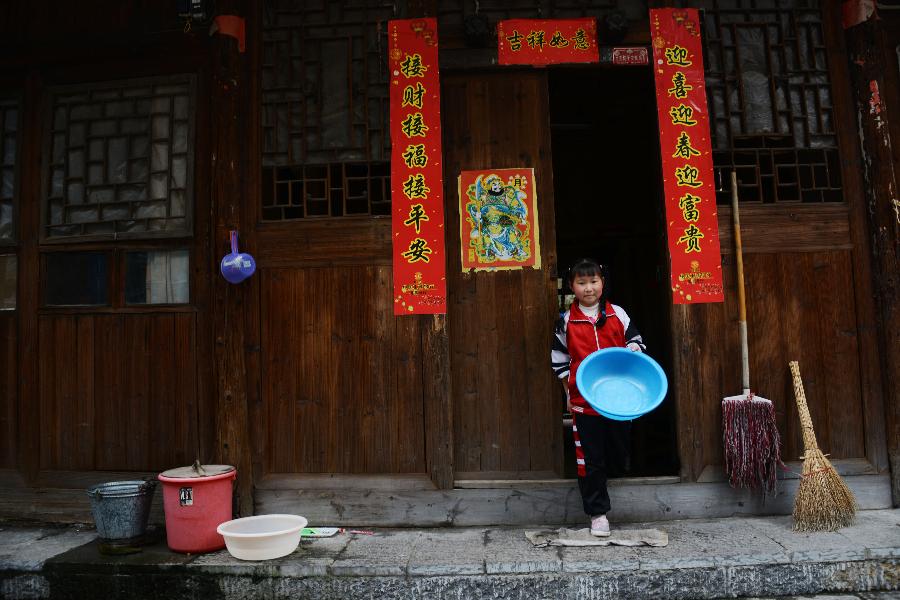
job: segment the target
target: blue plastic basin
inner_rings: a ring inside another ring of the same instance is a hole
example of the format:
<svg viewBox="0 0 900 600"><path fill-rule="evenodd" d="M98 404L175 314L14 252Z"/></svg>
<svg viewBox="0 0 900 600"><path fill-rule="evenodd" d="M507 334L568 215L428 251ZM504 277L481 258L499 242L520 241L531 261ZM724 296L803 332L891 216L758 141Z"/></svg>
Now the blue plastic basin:
<svg viewBox="0 0 900 600"><path fill-rule="evenodd" d="M624 348L607 348L592 353L582 361L576 373L576 384L581 394L592 408L605 417L616 420L631 420L648 413L660 405L666 394L668 385L666 376L657 362L645 354Z"/></svg>

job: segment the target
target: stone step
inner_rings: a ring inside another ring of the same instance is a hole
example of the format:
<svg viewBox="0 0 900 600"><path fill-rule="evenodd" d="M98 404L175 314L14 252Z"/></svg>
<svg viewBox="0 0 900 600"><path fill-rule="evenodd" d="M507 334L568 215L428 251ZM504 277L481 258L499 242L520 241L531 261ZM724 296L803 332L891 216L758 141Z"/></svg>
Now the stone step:
<svg viewBox="0 0 900 600"><path fill-rule="evenodd" d="M667 547L535 547L525 536L526 528L375 529L373 535L343 533L331 538L307 540L288 558L249 563L232 558L226 551L194 556L171 553L161 541L134 555L110 556L102 554L90 530L4 526L0 532L0 595L5 598L376 598L533 599L537 598L708 599L900 590L900 510L861 511L854 525L834 533L793 533L789 517L761 517L671 521L628 524L628 528L656 528L668 533Z"/></svg>

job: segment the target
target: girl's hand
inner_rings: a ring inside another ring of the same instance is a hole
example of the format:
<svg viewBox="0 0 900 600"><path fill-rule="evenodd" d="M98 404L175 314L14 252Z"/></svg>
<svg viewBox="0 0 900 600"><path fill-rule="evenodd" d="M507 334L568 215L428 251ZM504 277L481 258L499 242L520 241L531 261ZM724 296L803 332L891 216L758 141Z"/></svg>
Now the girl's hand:
<svg viewBox="0 0 900 600"><path fill-rule="evenodd" d="M641 348L640 347L637 343L633 342L632 342L628 344L627 343L626 348L630 349L633 352L641 352Z"/></svg>

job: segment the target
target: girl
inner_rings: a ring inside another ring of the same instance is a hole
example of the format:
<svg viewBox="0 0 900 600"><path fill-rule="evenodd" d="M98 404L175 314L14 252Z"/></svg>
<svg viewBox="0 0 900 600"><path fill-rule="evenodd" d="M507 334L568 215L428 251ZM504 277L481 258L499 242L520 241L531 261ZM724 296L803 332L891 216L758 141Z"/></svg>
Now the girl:
<svg viewBox="0 0 900 600"><path fill-rule="evenodd" d="M561 381L566 392L567 406L572 415L578 478L584 509L591 519L591 534L600 537L610 536L610 529L606 514L611 509L607 485L607 474L611 460L618 458L615 454L628 455L627 430L631 423L613 421L598 414L582 397L576 385L576 374L579 364L590 354L597 350L610 347L626 347L639 353L645 350L642 338L623 309L606 301L604 267L592 259L579 259L568 272L568 283L574 293L576 300L557 322L551 355L552 368Z"/></svg>

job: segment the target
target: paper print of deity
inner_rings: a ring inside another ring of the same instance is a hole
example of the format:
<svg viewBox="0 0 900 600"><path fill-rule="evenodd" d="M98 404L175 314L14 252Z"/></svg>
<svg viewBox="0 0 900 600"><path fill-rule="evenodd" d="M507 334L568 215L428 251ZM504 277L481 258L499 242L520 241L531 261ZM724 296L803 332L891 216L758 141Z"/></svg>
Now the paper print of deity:
<svg viewBox="0 0 900 600"><path fill-rule="evenodd" d="M462 269L466 271L489 269L514 269L530 266L540 269L540 253L538 237L536 198L533 169L492 169L483 171L464 171L459 176Z"/></svg>

